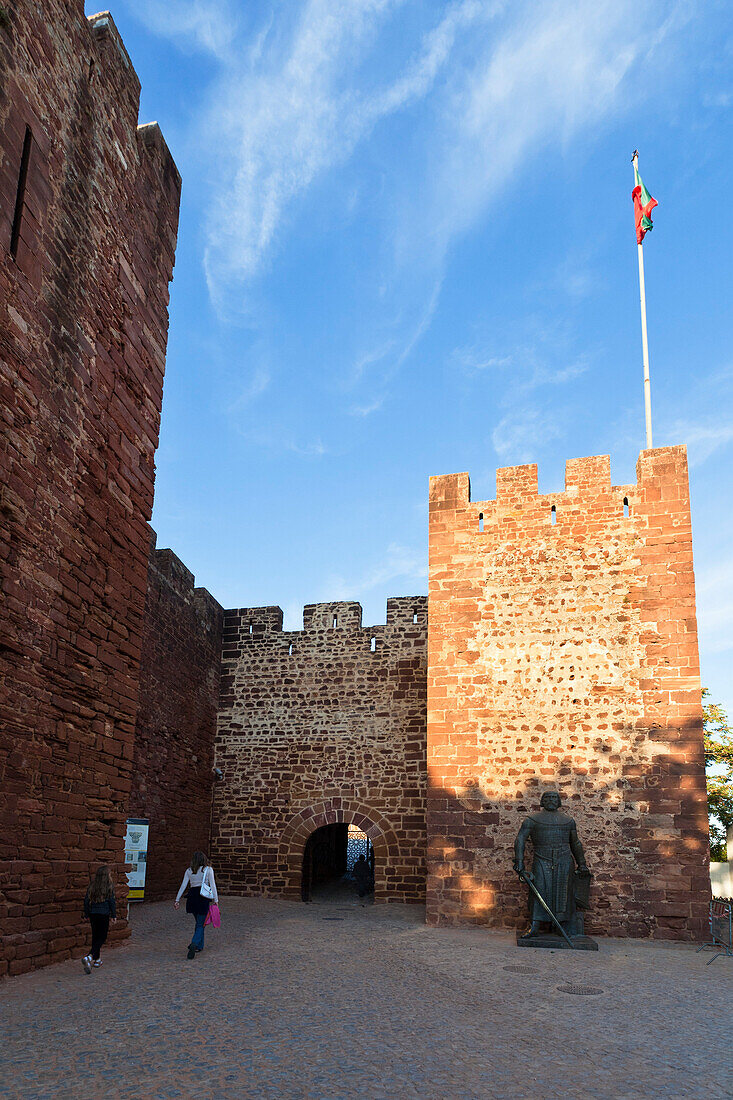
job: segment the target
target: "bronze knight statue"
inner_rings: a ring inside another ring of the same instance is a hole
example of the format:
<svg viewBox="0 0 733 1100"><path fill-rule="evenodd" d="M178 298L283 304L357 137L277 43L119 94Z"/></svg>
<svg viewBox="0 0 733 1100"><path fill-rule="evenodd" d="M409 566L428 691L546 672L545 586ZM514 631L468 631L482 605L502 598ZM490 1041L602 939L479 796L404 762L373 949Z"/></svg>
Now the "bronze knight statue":
<svg viewBox="0 0 733 1100"><path fill-rule="evenodd" d="M524 946L565 946L597 950L596 942L584 936L583 912L588 906L590 876L574 819L560 812L561 796L555 791L547 791L540 800L541 810L523 821L516 837L514 868L530 889L530 931L516 940ZM527 871L524 864L525 848L528 837L533 842L533 861L531 873ZM546 922L550 923L549 934L544 933L542 926Z"/></svg>

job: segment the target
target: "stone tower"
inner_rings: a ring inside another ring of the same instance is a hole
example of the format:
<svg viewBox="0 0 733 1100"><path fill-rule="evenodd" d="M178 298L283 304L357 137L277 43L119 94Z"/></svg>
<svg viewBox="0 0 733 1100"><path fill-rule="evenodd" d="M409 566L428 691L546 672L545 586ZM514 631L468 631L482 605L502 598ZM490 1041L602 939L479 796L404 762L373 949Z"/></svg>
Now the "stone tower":
<svg viewBox="0 0 733 1100"><path fill-rule="evenodd" d="M139 82L109 13L85 18L83 0L44 0L43 4L10 3L0 29L0 561L2 572L0 608L0 839L3 871L0 883L0 973L18 973L68 956L86 935L78 917L90 870L102 861L113 865L121 902L126 894L123 855L124 824L130 787L152 500L168 323L167 304L176 244L180 178L157 124L138 126Z"/></svg>
<svg viewBox="0 0 733 1100"><path fill-rule="evenodd" d="M578 823L594 878L594 913L587 926L607 934L690 939L704 931L709 893L707 812L687 461L684 446L641 452L635 485L612 486L608 456L568 461L564 492L539 496L536 465L499 469L495 501L471 502L467 473L431 479L428 681L428 920L433 923L469 921L521 928L526 905L511 868L512 844L520 819L536 807L543 788L557 787Z"/></svg>

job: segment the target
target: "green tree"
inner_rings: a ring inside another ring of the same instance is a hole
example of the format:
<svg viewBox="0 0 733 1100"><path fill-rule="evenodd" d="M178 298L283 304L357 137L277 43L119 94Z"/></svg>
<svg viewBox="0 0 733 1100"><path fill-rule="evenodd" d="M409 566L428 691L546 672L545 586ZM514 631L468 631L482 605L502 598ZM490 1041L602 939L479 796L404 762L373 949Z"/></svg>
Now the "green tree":
<svg viewBox="0 0 733 1100"><path fill-rule="evenodd" d="M704 702L709 695L708 689L703 689L704 745L710 829L710 851L712 861L726 861L726 831L733 823L733 733L725 710L720 705Z"/></svg>

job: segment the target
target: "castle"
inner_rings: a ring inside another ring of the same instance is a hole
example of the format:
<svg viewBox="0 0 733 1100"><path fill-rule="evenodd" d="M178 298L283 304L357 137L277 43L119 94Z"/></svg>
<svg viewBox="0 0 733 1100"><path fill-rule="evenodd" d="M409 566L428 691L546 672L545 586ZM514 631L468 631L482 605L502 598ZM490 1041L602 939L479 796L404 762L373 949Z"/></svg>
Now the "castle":
<svg viewBox="0 0 733 1100"><path fill-rule="evenodd" d="M425 901L428 922L521 926L524 902L510 864L517 823L535 805L542 786L558 786L578 822L595 877L591 931L690 940L703 932L709 895L706 797L688 481L684 447L643 451L634 485L612 486L608 457L569 461L564 493L539 495L534 465L499 470L495 501L472 502L466 473L431 479L429 595L389 599L385 625L363 626L358 603L306 606L302 631L283 632L279 607L224 610L169 550L157 550L149 528L181 180L157 125L138 125L139 82L109 13L85 18L82 0L49 0L43 7L11 2L0 20L0 371L2 433L0 661L0 974L15 974L81 953L86 936L79 909L91 866L112 864L123 901L126 817L149 817L148 895L170 897L193 847L209 847L224 892L302 897L305 853L313 832L358 825L374 845L376 901ZM123 920L113 937L130 935Z"/></svg>

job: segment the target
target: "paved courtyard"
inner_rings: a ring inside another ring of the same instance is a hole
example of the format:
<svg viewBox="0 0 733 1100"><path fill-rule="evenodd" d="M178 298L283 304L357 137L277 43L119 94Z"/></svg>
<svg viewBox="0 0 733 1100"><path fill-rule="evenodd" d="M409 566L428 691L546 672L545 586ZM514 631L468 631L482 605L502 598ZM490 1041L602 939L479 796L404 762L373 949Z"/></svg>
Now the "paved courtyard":
<svg viewBox="0 0 733 1100"><path fill-rule="evenodd" d="M87 977L76 960L0 985L0 1097L174 1097L315 1100L419 1098L614 1098L721 1098L733 1095L731 1024L733 961L718 958L711 966L689 947L602 940L599 953L539 952L517 948L510 936L473 929L426 929L421 908L413 906L359 906L349 897L333 896L313 905L252 899L222 899L222 930L208 931L205 953L189 963L185 955L193 919L163 903L133 910L133 941L105 953L103 967ZM564 983L602 991L592 996L561 992Z"/></svg>

